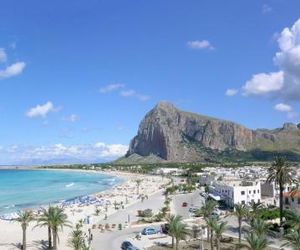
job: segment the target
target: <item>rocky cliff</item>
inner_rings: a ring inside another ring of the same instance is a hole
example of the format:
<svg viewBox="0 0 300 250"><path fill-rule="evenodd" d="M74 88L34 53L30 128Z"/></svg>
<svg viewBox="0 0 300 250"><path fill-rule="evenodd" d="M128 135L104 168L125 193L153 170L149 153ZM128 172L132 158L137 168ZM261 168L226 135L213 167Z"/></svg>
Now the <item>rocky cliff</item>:
<svg viewBox="0 0 300 250"><path fill-rule="evenodd" d="M129 159L133 157L143 157L147 159L174 162L185 162L206 161L215 160L220 157L249 157L255 158L255 155L262 155L257 152L273 152L275 153L288 151L294 155L300 155L300 126L293 124L285 124L282 128L273 130L260 129L254 131L236 123L209 117L187 112L181 111L168 102L160 102L149 112L146 115L139 126L138 133L132 140L128 151L125 158Z"/></svg>

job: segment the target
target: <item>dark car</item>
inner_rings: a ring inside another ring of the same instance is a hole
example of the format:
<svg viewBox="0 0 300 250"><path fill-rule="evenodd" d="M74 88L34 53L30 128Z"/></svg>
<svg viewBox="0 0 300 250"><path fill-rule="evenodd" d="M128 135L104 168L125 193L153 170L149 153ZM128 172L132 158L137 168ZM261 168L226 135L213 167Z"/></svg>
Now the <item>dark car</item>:
<svg viewBox="0 0 300 250"><path fill-rule="evenodd" d="M182 207L187 207L188 203L187 202L183 202L182 205Z"/></svg>
<svg viewBox="0 0 300 250"><path fill-rule="evenodd" d="M128 241L124 241L121 246L121 249L124 250L139 250L139 249L135 247L132 243Z"/></svg>
<svg viewBox="0 0 300 250"><path fill-rule="evenodd" d="M167 224L163 224L162 223L161 228L162 233L167 234L168 234L170 226L170 225L166 223Z"/></svg>

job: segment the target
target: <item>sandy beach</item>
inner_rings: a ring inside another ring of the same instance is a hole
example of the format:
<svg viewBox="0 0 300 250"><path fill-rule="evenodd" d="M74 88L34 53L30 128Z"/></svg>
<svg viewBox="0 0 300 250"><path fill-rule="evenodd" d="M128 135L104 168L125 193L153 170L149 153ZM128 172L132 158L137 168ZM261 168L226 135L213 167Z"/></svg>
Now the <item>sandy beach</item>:
<svg viewBox="0 0 300 250"><path fill-rule="evenodd" d="M80 220L84 221L83 229L88 235L88 230L94 228L101 230L100 222L121 209L124 210L129 206L137 202L141 202L141 199L151 199L151 196L161 190L161 186L168 181L166 178L163 179L159 176L142 175L123 172L109 171L104 172L104 174L114 175L122 178L125 180L120 184L115 186L109 190L107 190L94 194L88 196L101 202L101 206L99 203L91 204L72 204L64 205L64 209L69 221L70 221L74 227ZM19 245L22 240L22 232L20 224L14 221L0 220L0 250L19 249ZM27 233L27 249L44 249L47 244L47 228L35 227L37 222L32 222L28 228ZM60 241L57 249L71 249L68 245L68 239L72 230L72 228L65 227L59 234ZM137 189L136 179L142 180L138 191ZM128 226L128 222L120 221L123 227ZM96 207L99 211L99 215L95 215ZM118 227L118 225L109 225L111 228ZM118 209L114 209L116 204L117 204ZM63 204L59 204L59 206L63 206Z"/></svg>

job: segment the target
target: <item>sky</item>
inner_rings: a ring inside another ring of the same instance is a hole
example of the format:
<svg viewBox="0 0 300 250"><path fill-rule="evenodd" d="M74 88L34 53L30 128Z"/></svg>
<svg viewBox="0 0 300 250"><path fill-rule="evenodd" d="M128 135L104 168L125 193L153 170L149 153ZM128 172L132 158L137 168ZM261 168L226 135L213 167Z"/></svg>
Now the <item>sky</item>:
<svg viewBox="0 0 300 250"><path fill-rule="evenodd" d="M284 122L298 122L300 113L300 0L232 0L228 1L204 0L129 0L50 0L28 0L24 1L3 0L0 9L0 164L23 164L55 162L59 161L98 162L108 161L121 156L126 152L130 141L137 132L139 123L147 112L161 100L167 100L181 109L234 121L252 129L281 127Z"/></svg>

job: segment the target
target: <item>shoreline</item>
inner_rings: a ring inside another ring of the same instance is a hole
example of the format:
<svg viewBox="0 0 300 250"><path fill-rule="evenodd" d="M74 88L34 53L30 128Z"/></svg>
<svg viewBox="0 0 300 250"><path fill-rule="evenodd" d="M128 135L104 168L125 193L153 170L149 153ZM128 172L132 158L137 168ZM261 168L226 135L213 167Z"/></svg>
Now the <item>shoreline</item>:
<svg viewBox="0 0 300 250"><path fill-rule="evenodd" d="M118 186L127 181L126 177L122 176L122 174L118 173L111 174L106 171L89 170L79 169L66 169L60 168L62 169L48 168L34 168L20 169L22 168L17 169L13 168L15 169L1 169L0 171L4 170L21 171L53 171L70 172L74 172L91 173L96 175L99 174L103 176L107 176L108 178L113 177L118 178L118 179L117 183L111 186L106 189L99 191L90 192L80 195L69 197L62 199L44 203L34 204L32 206L22 207L14 211L0 213L0 220L11 220L9 219L14 217L13 216L17 214L18 211L31 210L34 212L41 210L41 208L47 207L50 204L54 206L62 206L63 202L67 200L74 200L81 197L88 196L97 196L97 195L110 190Z"/></svg>
<svg viewBox="0 0 300 250"><path fill-rule="evenodd" d="M161 191L161 186L167 182L167 177L163 180L160 176L156 176L118 171L104 171L88 170L60 169L60 171L68 171L93 172L123 179L123 181L105 190L87 195L96 197L101 200L101 199L107 203L101 205L89 204L82 205L76 204L64 207L64 210L67 215L69 220L73 226L81 220L85 222L82 228L87 232L94 225L98 225L106 219L104 218L113 218L114 214L120 211L130 211L130 206L137 203L141 202L141 194L150 198L156 193ZM14 221L0 220L0 249L15 249L12 247L21 242L21 225ZM27 249L37 249L36 241L40 243L47 240L47 232L46 228L35 228L36 222L32 222L29 227L27 236L28 240L28 245ZM73 228L64 228L64 232L59 232L60 238L60 245L59 249L64 249L69 250L67 242L72 229ZM136 180L141 179L143 180L140 186L140 195L137 194ZM101 211L99 215L94 214L97 208ZM117 210L114 206L114 203L118 203L119 208ZM58 170L56 169L40 169L43 170ZM120 221L125 227L124 221Z"/></svg>

